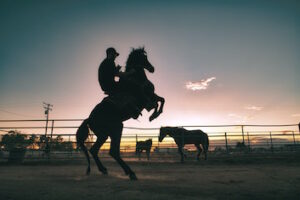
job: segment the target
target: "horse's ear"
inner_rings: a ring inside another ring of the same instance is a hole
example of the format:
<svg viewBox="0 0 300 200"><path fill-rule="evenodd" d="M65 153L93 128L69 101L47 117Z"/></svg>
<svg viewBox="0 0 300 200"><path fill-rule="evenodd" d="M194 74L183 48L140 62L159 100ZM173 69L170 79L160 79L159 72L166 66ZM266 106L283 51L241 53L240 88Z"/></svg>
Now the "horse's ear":
<svg viewBox="0 0 300 200"><path fill-rule="evenodd" d="M139 50L143 52L145 52L145 46L139 46L138 49Z"/></svg>

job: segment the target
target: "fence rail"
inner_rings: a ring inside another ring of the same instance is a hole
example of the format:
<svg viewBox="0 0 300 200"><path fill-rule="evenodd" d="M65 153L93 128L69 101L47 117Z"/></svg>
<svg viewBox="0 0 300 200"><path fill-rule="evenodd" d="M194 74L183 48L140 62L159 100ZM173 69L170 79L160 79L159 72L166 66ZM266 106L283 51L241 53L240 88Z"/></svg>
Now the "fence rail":
<svg viewBox="0 0 300 200"><path fill-rule="evenodd" d="M197 129L201 129L208 134L210 141L209 151L215 153L222 152L229 153L239 151L255 152L260 151L267 151L271 152L282 151L300 151L300 123L298 124L268 125L205 125L179 126L190 130ZM0 120L0 142L4 135L13 130L29 136L33 135L40 140L26 148L33 156L35 151L40 152L38 155L42 155L46 147L46 143L50 145L51 152L68 152L68 155L76 155L77 149L76 150L75 132L83 119L52 119L48 120L38 119L30 120ZM159 127L153 128L124 127L124 132L122 137L121 148L121 152L134 152L135 148L136 142L148 139L152 139L153 143L152 148L153 153L163 152L168 153L177 152L176 147L177 147L172 138L168 137L161 143L158 141ZM95 141L96 137L91 133L85 144L92 145ZM101 149L104 152L108 150L110 140L108 140ZM186 151L191 152L197 149L191 145L186 145ZM1 144L2 152L6 149Z"/></svg>

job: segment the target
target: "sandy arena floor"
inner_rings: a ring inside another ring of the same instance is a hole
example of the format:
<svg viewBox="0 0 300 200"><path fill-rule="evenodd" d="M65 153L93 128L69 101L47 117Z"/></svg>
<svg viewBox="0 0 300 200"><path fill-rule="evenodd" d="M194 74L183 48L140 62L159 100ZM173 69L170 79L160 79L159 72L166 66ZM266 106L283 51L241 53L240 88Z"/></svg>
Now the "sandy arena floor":
<svg viewBox="0 0 300 200"><path fill-rule="evenodd" d="M128 162L137 175L139 179L138 181L130 181L127 176L123 175L123 170L113 161L107 160L103 162L107 167L109 171L109 175L101 175L94 164L92 166L92 171L90 176L84 175L86 164L82 162L73 163L47 164L8 165L2 163L0 166L0 200L20 199L41 200L58 199L62 200L69 199L76 200L101 199L162 199L166 200L171 199L273 199L298 199L300 196L300 163L287 161L281 162L245 162L217 162L213 161L203 162L189 161L183 164L176 162L156 162L154 161Z"/></svg>

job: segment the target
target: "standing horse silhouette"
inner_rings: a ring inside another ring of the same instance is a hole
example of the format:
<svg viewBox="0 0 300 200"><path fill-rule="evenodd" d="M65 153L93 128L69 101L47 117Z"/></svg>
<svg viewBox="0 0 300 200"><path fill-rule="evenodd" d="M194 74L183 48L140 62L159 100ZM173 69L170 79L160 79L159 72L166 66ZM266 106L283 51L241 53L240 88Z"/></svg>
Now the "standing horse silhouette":
<svg viewBox="0 0 300 200"><path fill-rule="evenodd" d="M200 155L203 149L205 157L205 160L207 160L207 153L209 145L209 141L208 136L207 134L200 130L187 130L183 128L175 127L161 127L160 130L159 138L159 142L163 142L161 141L168 135L171 137L173 137L178 147L178 151L181 156L181 162L184 162L184 157L183 148L185 144L194 144L198 150L197 159L198 160L200 159ZM201 143L202 149L200 146Z"/></svg>
<svg viewBox="0 0 300 200"><path fill-rule="evenodd" d="M89 151L94 159L100 172L107 175L107 170L99 159L98 154L99 150L106 140L110 137L111 141L109 154L116 160L123 169L126 175L128 175L131 180L137 180L137 177L130 167L126 164L120 156L120 144L123 127L123 122L133 117L133 113L124 108L120 108L116 100L125 101L127 97L123 95L115 99L111 97L105 97L92 111L89 117L82 122L76 133L77 144L83 151L87 159L88 163L86 174L90 174L90 159L88 150L84 144L84 142L87 138L89 133L90 128L98 138ZM144 48L133 49L129 56L126 64L126 68L130 67L138 69L133 75L139 78L134 81L143 86L143 90L147 90L147 98L152 100L152 103L141 101L138 96L135 98L140 112L146 107L149 112L152 108L154 111L149 120L151 121L160 115L163 111L164 99L154 93L154 86L147 78L144 69L154 72L154 68L148 60ZM138 72L140 74L134 74Z"/></svg>
<svg viewBox="0 0 300 200"><path fill-rule="evenodd" d="M136 156L137 154L140 160L141 153L145 150L146 151L147 159L148 161L150 158L150 153L152 145L152 139L149 139L145 141L137 141L136 144Z"/></svg>

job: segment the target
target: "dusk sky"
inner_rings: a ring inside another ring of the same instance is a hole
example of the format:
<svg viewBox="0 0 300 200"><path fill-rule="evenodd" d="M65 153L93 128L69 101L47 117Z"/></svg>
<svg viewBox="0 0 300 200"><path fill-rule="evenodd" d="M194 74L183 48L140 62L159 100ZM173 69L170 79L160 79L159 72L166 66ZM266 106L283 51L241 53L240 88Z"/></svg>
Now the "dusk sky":
<svg viewBox="0 0 300 200"><path fill-rule="evenodd" d="M253 0L167 1L120 1L78 1L74 0L44 1L14 1L0 0L0 119L44 119L42 101L48 102L54 105L50 118L86 118L94 107L104 96L97 79L99 63L105 58L105 49L111 46L115 47L120 54L115 63L124 66L131 48L144 46L148 54L149 61L154 65L156 70L154 74L146 73L156 88L156 93L166 99L165 109L163 114L153 122L148 122L149 113L144 112L140 119L126 121L124 126L151 127L158 127L162 125L244 124L272 124L299 123L300 117L300 1Z"/></svg>

